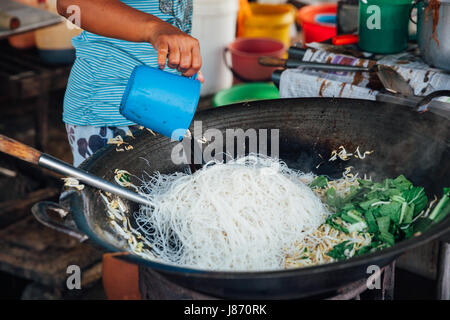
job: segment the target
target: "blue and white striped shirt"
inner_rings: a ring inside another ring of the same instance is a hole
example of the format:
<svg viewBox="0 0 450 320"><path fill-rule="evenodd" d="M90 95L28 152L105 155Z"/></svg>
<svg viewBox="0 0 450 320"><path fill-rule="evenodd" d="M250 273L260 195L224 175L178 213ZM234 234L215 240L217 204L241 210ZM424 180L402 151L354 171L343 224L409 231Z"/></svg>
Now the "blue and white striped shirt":
<svg viewBox="0 0 450 320"><path fill-rule="evenodd" d="M80 35L74 38L72 42L76 50L76 59L69 78L64 101L63 122L74 125L105 126L125 126L134 124L123 117L119 112L119 105L129 77L135 66L143 64L157 68L157 52L150 43L137 43L100 36L89 32L83 31ZM124 3L136 9L153 15L177 27L188 34L191 30L192 0L120 0ZM178 71L166 67L165 71L174 72Z"/></svg>

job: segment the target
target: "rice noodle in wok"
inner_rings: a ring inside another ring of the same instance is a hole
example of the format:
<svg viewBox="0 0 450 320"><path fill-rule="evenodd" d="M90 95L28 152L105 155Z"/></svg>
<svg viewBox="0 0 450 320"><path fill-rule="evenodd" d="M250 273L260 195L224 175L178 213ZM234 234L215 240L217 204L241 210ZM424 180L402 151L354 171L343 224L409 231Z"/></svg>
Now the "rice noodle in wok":
<svg viewBox="0 0 450 320"><path fill-rule="evenodd" d="M286 258L294 256L298 250L298 245L311 237L325 221L329 213L318 196L307 185L315 177L311 174L305 174L288 168L286 164L278 160L256 155L252 155L225 163L213 161L193 174L177 173L170 175L155 174L140 189L140 193L148 197L154 204L153 208L142 206L135 216L138 227L137 231L152 244L151 252L162 262L208 270L224 270L253 271L285 269L287 262Z"/></svg>

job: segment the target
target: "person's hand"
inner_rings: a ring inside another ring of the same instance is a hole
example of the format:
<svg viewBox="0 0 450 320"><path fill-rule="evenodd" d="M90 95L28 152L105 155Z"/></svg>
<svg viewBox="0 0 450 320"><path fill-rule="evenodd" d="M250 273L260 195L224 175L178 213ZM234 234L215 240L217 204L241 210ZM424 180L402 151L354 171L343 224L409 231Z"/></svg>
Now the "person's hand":
<svg viewBox="0 0 450 320"><path fill-rule="evenodd" d="M202 60L200 52L200 46L198 40L192 37L173 26L165 22L160 21L156 26L153 26L149 41L158 52L158 64L161 69L164 69L167 61L170 68L176 69L182 73L185 77L191 77L200 70L202 64ZM197 78L202 82L203 77L200 73Z"/></svg>

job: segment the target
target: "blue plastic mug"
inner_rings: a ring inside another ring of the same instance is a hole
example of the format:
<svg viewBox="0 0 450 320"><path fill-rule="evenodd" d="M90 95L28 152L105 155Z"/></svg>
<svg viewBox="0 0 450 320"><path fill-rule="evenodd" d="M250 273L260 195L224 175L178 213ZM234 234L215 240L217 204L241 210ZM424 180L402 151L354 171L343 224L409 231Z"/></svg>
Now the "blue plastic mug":
<svg viewBox="0 0 450 320"><path fill-rule="evenodd" d="M134 68L129 80L120 105L120 112L125 118L149 129L175 140L182 140L188 129L193 119L200 96L201 83L195 77L191 79L186 77L166 72L160 69L154 68L147 66L141 65Z"/></svg>

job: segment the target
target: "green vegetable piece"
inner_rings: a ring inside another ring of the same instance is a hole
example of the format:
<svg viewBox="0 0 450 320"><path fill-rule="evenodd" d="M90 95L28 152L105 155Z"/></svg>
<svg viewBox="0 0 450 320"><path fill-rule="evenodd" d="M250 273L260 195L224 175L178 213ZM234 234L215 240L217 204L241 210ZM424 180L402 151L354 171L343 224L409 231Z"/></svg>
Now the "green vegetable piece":
<svg viewBox="0 0 450 320"><path fill-rule="evenodd" d="M437 223L443 220L450 212L450 193L446 187L444 190L444 194L443 196L438 203L431 213L429 217L434 223Z"/></svg>
<svg viewBox="0 0 450 320"><path fill-rule="evenodd" d="M415 207L413 203L409 205L405 203L403 203L401 211L401 214L399 224L409 224L412 222L414 214L414 207Z"/></svg>
<svg viewBox="0 0 450 320"><path fill-rule="evenodd" d="M369 252L370 252L371 249L372 251L372 246L370 245L366 245L368 246L365 246L359 249L355 254L356 256L360 256Z"/></svg>
<svg viewBox="0 0 450 320"><path fill-rule="evenodd" d="M393 181L395 180L391 179L387 178L389 179L385 179L384 184L383 182L384 188L388 189L392 187L393 185Z"/></svg>
<svg viewBox="0 0 450 320"><path fill-rule="evenodd" d="M403 175L401 175L392 181L392 183L396 188L401 190L401 191L409 189L413 184Z"/></svg>
<svg viewBox="0 0 450 320"><path fill-rule="evenodd" d="M124 182L131 182L131 179L129 174L124 173L120 176L119 181Z"/></svg>
<svg viewBox="0 0 450 320"><path fill-rule="evenodd" d="M412 227L409 227L413 229L412 233L413 235L417 233L422 233L426 231L433 223L433 220L432 220L428 218L420 218L416 220Z"/></svg>
<svg viewBox="0 0 450 320"><path fill-rule="evenodd" d="M327 186L328 184L328 179L326 178L327 177L322 175L322 176L317 177L310 185L310 188L323 188Z"/></svg>
<svg viewBox="0 0 450 320"><path fill-rule="evenodd" d="M350 251L353 250L354 244L350 241L345 241L341 243L334 246L333 249L328 252L327 255L337 260L343 260L347 258L346 254L345 256L345 251L348 250Z"/></svg>
<svg viewBox="0 0 450 320"><path fill-rule="evenodd" d="M366 199L369 200L380 200L387 197L382 191L378 190L372 190L366 194Z"/></svg>
<svg viewBox="0 0 450 320"><path fill-rule="evenodd" d="M390 246L393 246L395 244L395 240L394 236L391 233L382 231L379 235L380 240L381 240L385 243Z"/></svg>
<svg viewBox="0 0 450 320"><path fill-rule="evenodd" d="M411 238L414 234L414 227L412 226L408 227L407 229L403 230L404 234L404 238L407 239Z"/></svg>
<svg viewBox="0 0 450 320"><path fill-rule="evenodd" d="M345 213L341 215L341 219L351 224L356 223L359 221L355 219L354 219L351 217L346 213Z"/></svg>
<svg viewBox="0 0 450 320"><path fill-rule="evenodd" d="M388 232L389 232L390 220L389 216L383 216L376 219L379 231L381 232L379 233Z"/></svg>
<svg viewBox="0 0 450 320"><path fill-rule="evenodd" d="M402 191L400 189L394 188L389 188L391 189L387 189L383 194L385 197L390 199L394 196L400 196L402 195Z"/></svg>
<svg viewBox="0 0 450 320"><path fill-rule="evenodd" d="M401 204L399 210L397 210L390 215L390 218L393 223L397 226L400 225L401 213L401 206L402 206Z"/></svg>
<svg viewBox="0 0 450 320"><path fill-rule="evenodd" d="M368 211L370 211L373 215L376 218L381 216L380 212L381 208L380 206L376 206L374 207L370 207Z"/></svg>
<svg viewBox="0 0 450 320"><path fill-rule="evenodd" d="M377 241L378 240L373 240L370 245L372 248L376 248L380 247L384 245L383 242Z"/></svg>
<svg viewBox="0 0 450 320"><path fill-rule="evenodd" d="M392 197L391 195L391 200L394 201L401 203L407 202L406 201L406 199L399 195L393 195Z"/></svg>
<svg viewBox="0 0 450 320"><path fill-rule="evenodd" d="M365 187L370 188L374 183L373 181L362 179L358 179L359 186L361 187Z"/></svg>
<svg viewBox="0 0 450 320"><path fill-rule="evenodd" d="M351 203L347 203L342 207L342 211L346 212L351 210L355 210L355 205L354 205Z"/></svg>
<svg viewBox="0 0 450 320"><path fill-rule="evenodd" d="M328 218L326 222L329 225L333 228L340 231L346 233L344 234L349 234L349 233L348 229L337 223L331 218Z"/></svg>
<svg viewBox="0 0 450 320"><path fill-rule="evenodd" d="M365 221L361 213L356 210L351 210L347 212L347 215L358 222L365 222Z"/></svg>
<svg viewBox="0 0 450 320"><path fill-rule="evenodd" d="M365 216L367 224L369 228L368 232L374 233L379 231L378 225L372 212L371 211L367 211L366 213L365 211Z"/></svg>
<svg viewBox="0 0 450 320"><path fill-rule="evenodd" d="M326 193L326 197L328 205L337 209L338 210L342 207L343 203L343 199L337 195L336 190L333 188L329 188Z"/></svg>
<svg viewBox="0 0 450 320"><path fill-rule="evenodd" d="M381 205L380 210L379 212L381 216L387 216L391 218L397 225L400 219L401 209L402 204L394 201L388 204Z"/></svg>
<svg viewBox="0 0 450 320"><path fill-rule="evenodd" d="M359 203L359 206L364 210L368 210L371 206L373 203L380 202L381 200L377 198L373 198L373 199Z"/></svg>
<svg viewBox="0 0 450 320"><path fill-rule="evenodd" d="M368 226L367 226L366 222L362 221L350 225L349 227L348 225L348 229L350 233L357 232L362 232L366 230L367 230Z"/></svg>
<svg viewBox="0 0 450 320"><path fill-rule="evenodd" d="M345 197L344 202L345 203L347 203L351 201L358 196L364 190L363 188L359 188L351 185L349 194Z"/></svg>
<svg viewBox="0 0 450 320"><path fill-rule="evenodd" d="M414 204L415 207L414 212L414 216L415 216L421 212L427 206L428 200L423 187L413 187L408 190L404 191L402 195L408 203L409 204Z"/></svg>

